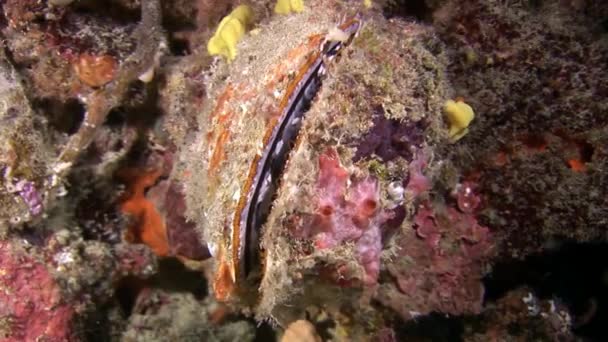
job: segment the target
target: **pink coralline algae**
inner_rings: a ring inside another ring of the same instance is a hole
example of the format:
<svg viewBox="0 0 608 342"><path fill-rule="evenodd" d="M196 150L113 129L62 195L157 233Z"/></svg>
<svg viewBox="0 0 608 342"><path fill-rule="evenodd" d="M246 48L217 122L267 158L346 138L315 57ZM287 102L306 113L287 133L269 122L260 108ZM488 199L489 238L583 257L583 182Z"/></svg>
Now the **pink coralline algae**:
<svg viewBox="0 0 608 342"><path fill-rule="evenodd" d="M19 251L14 251L12 245L7 242L0 242L0 304L0 331L3 335L2 342L25 341L40 341L59 342L76 340L72 329L72 323L75 313L74 307L63 302L60 289L45 266L39 262Z"/></svg>
<svg viewBox="0 0 608 342"><path fill-rule="evenodd" d="M412 193L414 197L418 197L421 194L427 191L431 188L431 180L422 173L427 164L427 158L426 154L422 151L418 151L415 157L411 162L409 166L409 180L406 189Z"/></svg>
<svg viewBox="0 0 608 342"><path fill-rule="evenodd" d="M485 265L494 252L494 243L488 228L479 224L474 215L437 202L421 204L414 218L414 229L397 243L402 246L400 255L386 267L395 280L394 285L384 287L378 297L380 302L393 309L405 319L409 319L418 314L426 314L432 312L441 312L454 315L480 313L483 296L482 278L486 269Z"/></svg>
<svg viewBox="0 0 608 342"><path fill-rule="evenodd" d="M317 193L316 197L317 209L310 225L315 247L319 249L332 248L344 242L353 242L355 246L355 252L358 263L365 269L363 284L372 285L376 283L379 274L380 264L380 254L382 247L381 225L390 217L379 206L379 191L377 181L370 177L353 181L349 186L348 182L349 176L347 171L341 166L335 151L331 149L319 156L319 172L316 185Z"/></svg>

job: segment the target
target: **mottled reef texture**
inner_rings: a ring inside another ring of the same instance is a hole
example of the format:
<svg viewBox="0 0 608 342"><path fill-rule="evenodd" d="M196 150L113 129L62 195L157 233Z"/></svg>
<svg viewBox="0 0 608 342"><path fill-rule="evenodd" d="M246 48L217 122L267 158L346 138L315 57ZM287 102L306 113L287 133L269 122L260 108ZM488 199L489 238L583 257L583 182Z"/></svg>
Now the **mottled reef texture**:
<svg viewBox="0 0 608 342"><path fill-rule="evenodd" d="M608 75L608 3L601 0L378 0L368 9L361 0L305 0L303 13L274 14L275 0L230 1L188 0L0 0L0 341L298 341L379 341L604 340L608 309ZM261 272L236 285L231 279L233 222L248 192L248 172L263 149L264 134L283 108L281 102L309 56L314 55L324 38L344 39L334 27L356 13L364 24L357 34L327 66L321 85L305 110L302 127L284 167L280 167L277 193L259 232ZM239 4L248 4L254 13L232 63L208 55L207 43L222 18ZM447 100L463 101L474 109L476 116L462 139L452 140L443 107Z"/></svg>
<svg viewBox="0 0 608 342"><path fill-rule="evenodd" d="M432 20L444 41L452 46L448 74L458 94L471 104L479 114L466 139L445 154L451 164L458 168L463 175L475 179L486 200L485 208L481 214L482 220L493 228L507 245L502 250L505 255L520 258L543 248L543 244L555 237L587 241L606 238L608 200L606 192L608 182L606 170L607 165L608 79L603 76L608 65L608 42L606 38L606 8L597 1L575 1L503 4L490 1L467 1L463 4L447 3L435 11ZM446 182L454 181L451 170L446 169Z"/></svg>

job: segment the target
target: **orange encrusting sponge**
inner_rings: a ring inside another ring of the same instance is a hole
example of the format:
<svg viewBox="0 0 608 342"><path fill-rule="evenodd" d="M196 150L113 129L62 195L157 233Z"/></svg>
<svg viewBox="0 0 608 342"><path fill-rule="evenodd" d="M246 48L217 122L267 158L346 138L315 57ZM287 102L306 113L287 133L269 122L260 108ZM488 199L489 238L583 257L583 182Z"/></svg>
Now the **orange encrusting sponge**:
<svg viewBox="0 0 608 342"><path fill-rule="evenodd" d="M147 188L153 186L162 173L160 170L149 171L145 171L135 168L133 169L127 169L119 172L119 178L127 184L127 192L120 206L121 211L126 214L130 215L134 218L134 222L131 226L126 234L126 240L133 243L143 243L150 247L155 254L159 256L167 256L169 253L169 247L164 220L152 202L145 198L145 192Z"/></svg>

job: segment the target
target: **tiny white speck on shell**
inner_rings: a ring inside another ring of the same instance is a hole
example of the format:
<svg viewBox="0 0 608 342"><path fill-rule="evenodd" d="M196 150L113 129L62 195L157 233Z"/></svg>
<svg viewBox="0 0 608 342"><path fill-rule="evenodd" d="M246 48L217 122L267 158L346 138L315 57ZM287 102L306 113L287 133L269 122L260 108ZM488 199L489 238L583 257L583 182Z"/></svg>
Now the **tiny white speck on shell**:
<svg viewBox="0 0 608 342"><path fill-rule="evenodd" d="M395 181L389 184L387 189L388 193L392 200L399 201L403 200L405 190L401 184L401 182Z"/></svg>
<svg viewBox="0 0 608 342"><path fill-rule="evenodd" d="M145 83L148 83L152 81L154 77L154 66L152 66L138 77L139 80Z"/></svg>
<svg viewBox="0 0 608 342"><path fill-rule="evenodd" d="M207 248L209 251L212 257L217 257L218 247L215 243L207 241Z"/></svg>
<svg viewBox="0 0 608 342"><path fill-rule="evenodd" d="M348 33L344 31L337 27L334 27L329 30L327 35L326 38L327 40L332 41L346 42L349 38L350 37Z"/></svg>

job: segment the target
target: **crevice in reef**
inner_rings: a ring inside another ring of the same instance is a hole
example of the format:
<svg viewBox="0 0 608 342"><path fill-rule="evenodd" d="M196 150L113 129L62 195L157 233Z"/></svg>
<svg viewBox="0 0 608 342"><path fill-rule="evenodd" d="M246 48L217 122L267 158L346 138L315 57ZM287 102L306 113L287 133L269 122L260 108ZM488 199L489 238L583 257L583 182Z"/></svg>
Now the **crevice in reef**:
<svg viewBox="0 0 608 342"><path fill-rule="evenodd" d="M83 121L85 113L85 106L76 99L70 99L64 102L59 101L58 99L50 98L44 98L34 101L33 105L35 109L44 114L47 118L51 127L62 133L65 133L71 135L77 131Z"/></svg>
<svg viewBox="0 0 608 342"><path fill-rule="evenodd" d="M135 82L129 89L126 96L129 100L125 106L121 106L116 108L110 112L109 116L113 116L123 117L127 124L133 126L141 128L152 128L160 116L161 110L157 107L159 96L157 84L157 79L149 83Z"/></svg>
<svg viewBox="0 0 608 342"><path fill-rule="evenodd" d="M100 2L88 0L75 2L73 7L75 12L81 15L94 15L106 18L111 18L121 24L137 22L140 18L139 6L134 2L132 6L128 6L118 1L108 1Z"/></svg>
<svg viewBox="0 0 608 342"><path fill-rule="evenodd" d="M145 289L160 289L170 293L189 292L193 294L199 301L208 295L206 281L201 276L200 272L187 269L177 258L165 258L159 260L158 271L154 276L148 279L143 279L135 277L124 277L116 287L115 295L126 318L130 316L135 305L138 294Z"/></svg>
<svg viewBox="0 0 608 342"><path fill-rule="evenodd" d="M543 253L529 256L523 260L512 260L500 262L493 267L493 271L483 280L486 288L485 297L486 303L496 301L510 291L522 286L528 286L538 297L547 299L556 298L561 301L568 307L573 320L573 332L581 337L597 340L605 340L608 336L603 323L608 321L608 243L580 243L564 242L557 244L551 249Z"/></svg>
<svg viewBox="0 0 608 342"><path fill-rule="evenodd" d="M114 321L112 315L114 306L111 302L107 304L101 305L95 310L92 310L86 317L85 321L78 324L76 329L82 331L82 334L87 342L102 342L119 340L118 330L116 326L118 322Z"/></svg>
<svg viewBox="0 0 608 342"><path fill-rule="evenodd" d="M276 333L272 326L268 323L264 322L260 324L259 324L253 320L252 319L252 324L257 324L256 335L254 341L255 342L276 341L277 339L276 337Z"/></svg>
<svg viewBox="0 0 608 342"><path fill-rule="evenodd" d="M397 341L421 340L434 341L462 341L463 325L463 318L459 316L450 316L437 313L433 313L412 320L405 323L395 324Z"/></svg>
<svg viewBox="0 0 608 342"><path fill-rule="evenodd" d="M416 0L412 1L404 0L396 0L394 1L389 1L387 5L383 8L383 12L386 18L390 18L394 17L413 18L422 21L426 22L430 22L432 14L432 11L427 4L425 0Z"/></svg>
<svg viewBox="0 0 608 342"><path fill-rule="evenodd" d="M190 50L188 41L185 39L181 39L173 37L172 36L170 40L169 38L169 48L171 52L173 55L182 56L186 56L190 54Z"/></svg>

